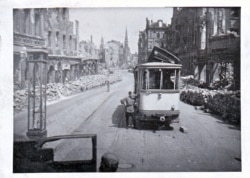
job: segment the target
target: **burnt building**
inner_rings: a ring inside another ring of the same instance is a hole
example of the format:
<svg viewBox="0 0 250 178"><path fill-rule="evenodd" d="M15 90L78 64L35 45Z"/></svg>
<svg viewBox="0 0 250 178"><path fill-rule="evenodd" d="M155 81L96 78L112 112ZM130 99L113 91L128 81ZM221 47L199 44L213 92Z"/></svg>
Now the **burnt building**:
<svg viewBox="0 0 250 178"><path fill-rule="evenodd" d="M79 52L80 56L82 59L80 67L80 70L81 76L86 75L92 75L98 73L97 67L98 69L99 55L99 51L93 41L93 37L91 34L90 41L86 41L84 40L80 41L79 48Z"/></svg>
<svg viewBox="0 0 250 178"><path fill-rule="evenodd" d="M164 37L165 32L167 28L167 24L162 22L164 21L163 20L159 20L156 22L151 21L147 19L146 20L146 26L145 30L139 32L138 49L138 63L142 63L146 62L147 59L154 46L161 47L165 47L166 45L166 40Z"/></svg>
<svg viewBox="0 0 250 178"><path fill-rule="evenodd" d="M216 80L220 80L220 81L224 79L229 80L233 83L233 88L240 89L240 60L241 62L240 55L240 8L234 7L232 8L211 8L207 9L208 40L207 45L207 55L206 57L207 61L206 66L207 70L206 81L208 83L214 82Z"/></svg>
<svg viewBox="0 0 250 178"><path fill-rule="evenodd" d="M28 73L28 65L27 60L41 59L48 60L48 52L46 47L46 43L44 37L44 17L45 9L13 9L13 41L14 45L13 50L13 59L14 59L13 63L14 89L22 89L27 87Z"/></svg>
<svg viewBox="0 0 250 178"><path fill-rule="evenodd" d="M67 80L74 80L79 77L79 68L81 60L79 56L79 21L71 22L69 19L69 10L66 8L51 8L49 9L42 8L38 9L13 9L14 53L14 83L17 88L24 88L27 81L27 74L28 72L27 61L40 58L47 60L47 82L49 83L58 82L63 83Z"/></svg>
<svg viewBox="0 0 250 178"><path fill-rule="evenodd" d="M81 59L79 56L79 23L77 20L73 22L69 20L69 9L65 8L53 8L49 9L46 9L44 15L44 37L49 54L48 57L49 63L48 78L48 82L64 83L67 80L73 80L77 79L80 75L80 68L79 70Z"/></svg>
<svg viewBox="0 0 250 178"><path fill-rule="evenodd" d="M165 35L166 41L166 49L172 52L181 59L183 67L182 71L183 75L193 75L198 80L204 81L208 85L217 80L221 80L225 76L229 78L233 76L236 88L239 88L239 83L236 82L239 81L240 68L240 8L232 8L228 7L218 8L220 7L212 8L213 7L206 8L186 7L184 8L174 8L172 20L170 27L166 31Z"/></svg>
<svg viewBox="0 0 250 178"><path fill-rule="evenodd" d="M171 24L165 32L164 38L166 39L166 49L178 56L181 60L183 66L182 73L185 75L191 75L194 69L193 62L197 59L197 55L201 49L201 51L205 49L205 43L201 32L201 28L199 16L202 14L201 9L197 8L173 8L173 16L171 20Z"/></svg>
<svg viewBox="0 0 250 178"><path fill-rule="evenodd" d="M105 44L104 41L103 37L102 37L100 45L99 54L99 58L101 63L107 68L127 68L129 64L129 62L131 58L131 54L128 42L128 35L127 30L126 28L125 35L124 44L118 41L114 40L107 41Z"/></svg>
<svg viewBox="0 0 250 178"><path fill-rule="evenodd" d="M123 44L121 42L114 40L110 40L112 41L108 41L104 46L104 52L106 67L109 68L118 68L124 64L123 62L124 56L124 51Z"/></svg>

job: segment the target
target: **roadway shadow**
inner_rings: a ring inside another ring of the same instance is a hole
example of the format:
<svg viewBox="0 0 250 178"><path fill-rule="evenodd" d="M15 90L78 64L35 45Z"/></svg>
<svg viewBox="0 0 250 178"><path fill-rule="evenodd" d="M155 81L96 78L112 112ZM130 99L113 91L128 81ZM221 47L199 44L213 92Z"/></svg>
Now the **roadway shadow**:
<svg viewBox="0 0 250 178"><path fill-rule="evenodd" d="M149 130L154 132L157 131L162 131L162 130L166 131L170 131L174 130L174 127L171 126L167 127L163 125L165 124L161 124L152 122L147 122L139 121L141 122L137 122L138 129L141 130Z"/></svg>
<svg viewBox="0 0 250 178"><path fill-rule="evenodd" d="M127 128L126 127L125 119L126 121L125 114L125 106L123 105L118 105L116 109L112 115L112 121L113 127L123 128ZM138 130L147 130L155 132L155 131L160 130L166 130L170 131L174 129L174 128L170 126L171 127L166 127L157 123L147 122L138 122L137 120L136 125ZM132 125L132 120L130 117L129 124L130 125Z"/></svg>
<svg viewBox="0 0 250 178"><path fill-rule="evenodd" d="M113 126L115 126L119 128L124 128L126 127L125 120L125 106L123 105L118 105L112 116L112 122Z"/></svg>
<svg viewBox="0 0 250 178"><path fill-rule="evenodd" d="M208 113L217 120L216 122L220 124L226 125L229 129L237 130L241 130L241 124L232 122L231 121L227 119L223 119L222 116L219 115L214 113Z"/></svg>

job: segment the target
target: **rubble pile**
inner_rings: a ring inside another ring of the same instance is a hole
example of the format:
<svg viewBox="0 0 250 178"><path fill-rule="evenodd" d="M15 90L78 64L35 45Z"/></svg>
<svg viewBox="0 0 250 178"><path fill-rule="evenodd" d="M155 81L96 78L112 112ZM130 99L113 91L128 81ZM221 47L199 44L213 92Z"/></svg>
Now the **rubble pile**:
<svg viewBox="0 0 250 178"><path fill-rule="evenodd" d="M221 115L223 119L226 119L230 121L240 123L240 91L228 91L218 90L220 91L214 90L202 89L197 87L197 88L193 87L192 89L186 89L181 92L180 98L183 102L196 106L201 106L202 109L207 112L213 112L213 113Z"/></svg>
<svg viewBox="0 0 250 178"><path fill-rule="evenodd" d="M183 88L188 85L196 86L200 88L207 88L211 90L221 90L225 89L230 90L235 90L234 85L234 80L231 78L224 78L220 80L216 80L213 82L208 86L206 86L206 83L204 81L195 79L192 74L188 76L185 76L181 77L181 88Z"/></svg>
<svg viewBox="0 0 250 178"><path fill-rule="evenodd" d="M189 104L196 106L200 106L204 105L204 98L202 93L198 91L191 89L187 89L189 90L185 90L181 92L180 97L181 101L182 101Z"/></svg>
<svg viewBox="0 0 250 178"><path fill-rule="evenodd" d="M116 74L112 74L107 77L106 75L90 75L82 77L78 80L69 82L64 84L60 83L48 83L46 92L47 96L47 100L48 102L56 100L64 96L67 96L81 92L94 88L102 86L106 84L108 80L110 84L117 82L122 80L121 76ZM15 90L14 93L14 108L17 112L18 111L22 110L23 108L27 108L28 98L28 91L29 90L26 89L22 90ZM38 88L36 88L36 92L40 92Z"/></svg>
<svg viewBox="0 0 250 178"><path fill-rule="evenodd" d="M209 89L217 90L219 89L223 89L234 90L233 79L227 78L223 78L225 79L214 81L214 82L210 84Z"/></svg>
<svg viewBox="0 0 250 178"><path fill-rule="evenodd" d="M192 75L188 75L190 76L185 76L181 77L181 80L182 86L188 85L197 86L200 84L199 80L195 79L194 78Z"/></svg>
<svg viewBox="0 0 250 178"><path fill-rule="evenodd" d="M212 97L209 96L206 103L205 108L207 108L213 112L221 115L223 119L229 120L230 121L240 123L240 93L239 91L237 92L219 92L217 93Z"/></svg>
<svg viewBox="0 0 250 178"><path fill-rule="evenodd" d="M14 93L14 109L19 110L23 109L23 108L26 104L27 102L28 104L28 96L27 98L28 94L28 90L16 90Z"/></svg>
<svg viewBox="0 0 250 178"><path fill-rule="evenodd" d="M69 92L70 91L68 91L66 86L60 83L50 83L48 84L47 85L47 92L46 90L47 96L47 101L51 101L59 99L62 95L67 96Z"/></svg>

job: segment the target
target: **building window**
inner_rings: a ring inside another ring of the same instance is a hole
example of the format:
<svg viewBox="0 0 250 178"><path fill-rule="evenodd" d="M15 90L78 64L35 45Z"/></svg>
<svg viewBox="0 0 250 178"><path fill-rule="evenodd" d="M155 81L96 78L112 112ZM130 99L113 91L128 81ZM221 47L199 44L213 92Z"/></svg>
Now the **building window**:
<svg viewBox="0 0 250 178"><path fill-rule="evenodd" d="M150 39L152 36L151 37L151 32L150 30L148 35Z"/></svg>
<svg viewBox="0 0 250 178"><path fill-rule="evenodd" d="M48 46L51 47L51 31L48 31Z"/></svg>
<svg viewBox="0 0 250 178"><path fill-rule="evenodd" d="M77 50L77 39L75 39L75 50Z"/></svg>
<svg viewBox="0 0 250 178"><path fill-rule="evenodd" d="M160 38L160 33L158 32L157 34L157 38Z"/></svg>
<svg viewBox="0 0 250 178"><path fill-rule="evenodd" d="M63 49L66 49L66 37L67 36L63 35Z"/></svg>
<svg viewBox="0 0 250 178"><path fill-rule="evenodd" d="M149 42L148 47L150 49L154 48L151 46L153 46L151 42L150 44Z"/></svg>
<svg viewBox="0 0 250 178"><path fill-rule="evenodd" d="M60 20L60 15L61 17L60 11L59 7L58 9L57 7L56 10L57 20Z"/></svg>
<svg viewBox="0 0 250 178"><path fill-rule="evenodd" d="M35 36L40 36L41 32L40 34L41 22L40 15L39 14L35 14Z"/></svg>
<svg viewBox="0 0 250 178"><path fill-rule="evenodd" d="M65 8L63 8L63 18L65 21L66 18L66 16L67 12L66 14L67 9Z"/></svg>
<svg viewBox="0 0 250 178"><path fill-rule="evenodd" d="M221 34L225 33L224 29L225 31L225 21L224 17L225 19L224 14L224 10L223 9L219 9L218 16L218 30L219 34Z"/></svg>
<svg viewBox="0 0 250 178"><path fill-rule="evenodd" d="M18 10L13 10L13 15L14 13L13 18L13 20L14 24L13 22L14 28L14 32L20 32L20 27L19 23L20 23L19 19L19 15Z"/></svg>
<svg viewBox="0 0 250 178"><path fill-rule="evenodd" d="M72 49L72 36L70 34L69 43L69 47L71 51Z"/></svg>
<svg viewBox="0 0 250 178"><path fill-rule="evenodd" d="M25 34L29 34L30 20L30 10L25 10L25 20L24 24L25 22L24 27L24 32Z"/></svg>
<svg viewBox="0 0 250 178"><path fill-rule="evenodd" d="M60 46L59 45L59 32L57 30L56 34L55 43L56 43L56 47Z"/></svg>

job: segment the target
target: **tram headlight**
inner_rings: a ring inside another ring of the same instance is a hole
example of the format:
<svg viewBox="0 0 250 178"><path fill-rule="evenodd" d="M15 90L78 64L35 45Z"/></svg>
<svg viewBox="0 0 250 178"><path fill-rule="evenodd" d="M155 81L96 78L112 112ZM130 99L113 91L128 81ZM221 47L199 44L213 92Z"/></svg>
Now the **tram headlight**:
<svg viewBox="0 0 250 178"><path fill-rule="evenodd" d="M161 122L165 122L166 118L163 116L161 116L160 119Z"/></svg>
<svg viewBox="0 0 250 178"><path fill-rule="evenodd" d="M171 107L172 112L173 111L175 110L175 106L173 104Z"/></svg>

